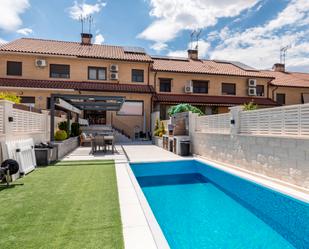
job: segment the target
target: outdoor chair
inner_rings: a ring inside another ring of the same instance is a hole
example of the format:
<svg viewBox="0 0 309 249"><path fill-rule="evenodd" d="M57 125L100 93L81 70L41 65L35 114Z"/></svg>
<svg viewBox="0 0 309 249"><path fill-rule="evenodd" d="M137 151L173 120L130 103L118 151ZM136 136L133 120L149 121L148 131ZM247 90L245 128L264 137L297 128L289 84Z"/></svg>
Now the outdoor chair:
<svg viewBox="0 0 309 249"><path fill-rule="evenodd" d="M93 139L92 135L88 135L88 136L84 133L83 132L80 136L80 145L83 146L85 142L86 143L91 143L92 141L92 137Z"/></svg>
<svg viewBox="0 0 309 249"><path fill-rule="evenodd" d="M110 136L105 136L104 138L105 144L108 150L109 148L114 155L115 147L115 136L113 135L108 135Z"/></svg>
<svg viewBox="0 0 309 249"><path fill-rule="evenodd" d="M95 152L100 151L101 149L105 151L106 151L106 146L104 138L104 136L96 135L98 136L95 136L92 140L92 151Z"/></svg>

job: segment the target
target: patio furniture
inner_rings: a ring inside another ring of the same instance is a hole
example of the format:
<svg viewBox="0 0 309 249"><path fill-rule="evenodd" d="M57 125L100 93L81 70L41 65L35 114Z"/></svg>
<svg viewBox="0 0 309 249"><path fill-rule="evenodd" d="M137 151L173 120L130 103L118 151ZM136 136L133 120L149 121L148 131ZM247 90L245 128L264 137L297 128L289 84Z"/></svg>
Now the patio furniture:
<svg viewBox="0 0 309 249"><path fill-rule="evenodd" d="M80 136L80 144L82 147L84 143L91 143L92 141L92 137L93 139L92 135L87 135L86 133L82 133Z"/></svg>
<svg viewBox="0 0 309 249"><path fill-rule="evenodd" d="M115 137L112 135L108 135L110 136L104 136L104 141L105 145L107 148L112 147L110 148L113 154L114 154L115 148Z"/></svg>
<svg viewBox="0 0 309 249"><path fill-rule="evenodd" d="M106 151L106 146L104 138L104 136L98 135L93 138L92 139L92 149L93 153L94 153L101 150L101 147L103 151Z"/></svg>

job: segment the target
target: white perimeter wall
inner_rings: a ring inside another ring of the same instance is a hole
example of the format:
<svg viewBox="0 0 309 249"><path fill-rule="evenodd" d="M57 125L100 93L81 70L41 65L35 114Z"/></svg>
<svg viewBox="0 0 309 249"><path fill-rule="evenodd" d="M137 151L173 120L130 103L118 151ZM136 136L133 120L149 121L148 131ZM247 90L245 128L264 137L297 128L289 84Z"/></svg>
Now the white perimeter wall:
<svg viewBox="0 0 309 249"><path fill-rule="evenodd" d="M268 137L249 135L241 135L215 134L195 132L191 133L192 143L192 153L205 156L211 159L223 162L268 176L282 180L302 187L309 188L309 139L276 137Z"/></svg>

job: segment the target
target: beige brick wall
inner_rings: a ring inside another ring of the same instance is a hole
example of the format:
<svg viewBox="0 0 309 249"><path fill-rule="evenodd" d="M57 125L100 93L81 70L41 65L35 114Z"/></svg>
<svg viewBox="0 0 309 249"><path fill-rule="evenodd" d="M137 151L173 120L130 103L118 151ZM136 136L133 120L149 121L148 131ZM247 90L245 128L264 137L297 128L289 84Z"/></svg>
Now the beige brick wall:
<svg viewBox="0 0 309 249"><path fill-rule="evenodd" d="M208 90L208 95L222 95L222 89L221 87L222 83L232 83L236 84L236 96L249 96L247 91L248 87L247 82L250 77L221 76L214 75L198 74L173 73L168 72L159 72L156 74L153 73L153 77L151 77L151 85L156 81L156 91L160 93L160 83L159 78L172 78L172 93L180 94L184 94L184 88L190 80L202 80L209 81ZM266 97L267 95L267 83L270 79L257 78L257 84L264 85L264 91Z"/></svg>
<svg viewBox="0 0 309 249"><path fill-rule="evenodd" d="M98 81L103 83L106 82L111 82L109 78L109 66L112 64L117 64L119 67L119 80L112 81L116 83L120 82L121 83L148 84L148 69L149 65L148 63L132 62L110 60L67 57L45 56L23 55L25 54L20 55L8 54L2 53L0 61L0 77L16 78L37 79L48 79L57 80L57 78L50 78L49 71L49 64L66 64L70 65L70 79L59 79L61 80L84 81L88 81L88 66L101 67L107 67L107 81ZM12 61L21 61L23 64L22 72L22 76L6 76L6 62L11 60ZM144 70L144 83L136 83L131 81L131 69L140 69ZM45 59L47 62L47 66L43 68L39 68L35 66L35 59Z"/></svg>
<svg viewBox="0 0 309 249"><path fill-rule="evenodd" d="M309 88L301 88L283 87L279 87L277 88L272 86L271 88L270 86L269 96L271 99L273 95L275 97L272 99L276 100L276 94L278 93L282 93L286 95L286 105L301 104L302 102L302 97L301 99L302 93L306 93L309 94ZM274 95L273 93L274 91Z"/></svg>

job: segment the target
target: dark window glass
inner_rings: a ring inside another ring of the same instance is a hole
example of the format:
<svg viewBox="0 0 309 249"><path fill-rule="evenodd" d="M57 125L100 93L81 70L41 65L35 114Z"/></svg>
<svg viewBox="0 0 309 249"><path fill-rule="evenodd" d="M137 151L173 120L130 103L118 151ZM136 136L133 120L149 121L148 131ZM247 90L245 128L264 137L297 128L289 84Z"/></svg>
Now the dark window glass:
<svg viewBox="0 0 309 249"><path fill-rule="evenodd" d="M193 93L208 93L208 81L193 81Z"/></svg>
<svg viewBox="0 0 309 249"><path fill-rule="evenodd" d="M236 84L230 83L222 83L222 95L236 95Z"/></svg>
<svg viewBox="0 0 309 249"><path fill-rule="evenodd" d="M88 67L88 79L91 80L106 80L106 68L100 67Z"/></svg>
<svg viewBox="0 0 309 249"><path fill-rule="evenodd" d="M285 101L286 95L285 94L277 93L276 95L276 99L277 103L281 105L285 105Z"/></svg>
<svg viewBox="0 0 309 249"><path fill-rule="evenodd" d="M264 96L264 85L258 85L257 84L256 89L257 96Z"/></svg>
<svg viewBox="0 0 309 249"><path fill-rule="evenodd" d="M171 92L171 79L165 79L161 78L160 81L160 92Z"/></svg>
<svg viewBox="0 0 309 249"><path fill-rule="evenodd" d="M46 106L47 108L45 109L50 109L51 105L51 98L49 97L47 97L46 102Z"/></svg>
<svg viewBox="0 0 309 249"><path fill-rule="evenodd" d="M7 62L7 75L20 76L22 75L22 62L8 61Z"/></svg>
<svg viewBox="0 0 309 249"><path fill-rule="evenodd" d="M56 64L50 64L50 77L53 78L70 78L70 65Z"/></svg>
<svg viewBox="0 0 309 249"><path fill-rule="evenodd" d="M132 82L144 82L144 70L134 69L132 69Z"/></svg>
<svg viewBox="0 0 309 249"><path fill-rule="evenodd" d="M29 96L21 96L21 103L26 104L34 104L35 102L35 97Z"/></svg>

